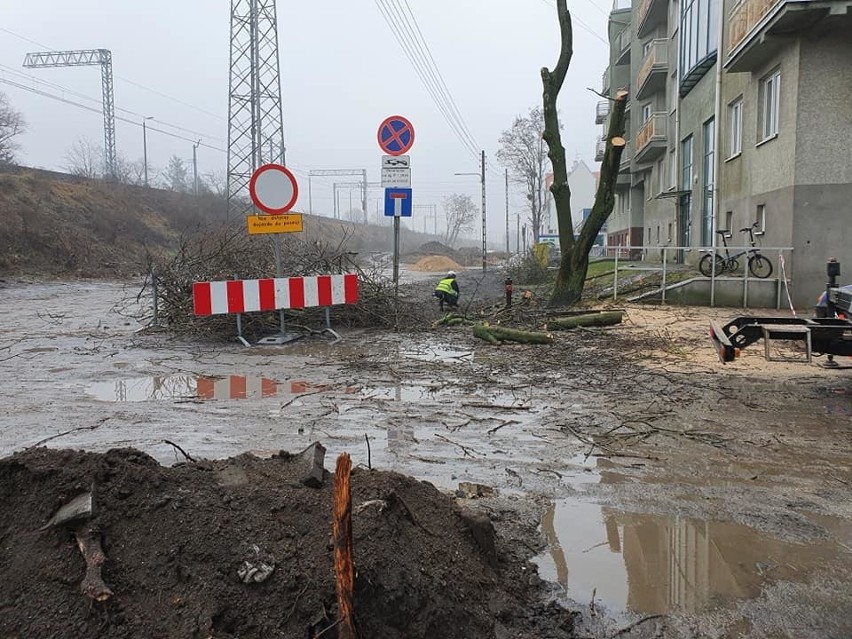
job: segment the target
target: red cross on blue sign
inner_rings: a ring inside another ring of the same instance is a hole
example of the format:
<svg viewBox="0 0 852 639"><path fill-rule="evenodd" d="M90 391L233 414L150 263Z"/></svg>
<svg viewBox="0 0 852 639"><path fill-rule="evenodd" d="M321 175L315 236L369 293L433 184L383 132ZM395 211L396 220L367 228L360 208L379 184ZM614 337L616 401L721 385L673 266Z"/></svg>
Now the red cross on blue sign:
<svg viewBox="0 0 852 639"><path fill-rule="evenodd" d="M385 119L381 124L378 130L378 142L381 149L389 155L396 156L402 155L409 151L413 145L415 136L414 128L409 120L401 116L392 116Z"/></svg>

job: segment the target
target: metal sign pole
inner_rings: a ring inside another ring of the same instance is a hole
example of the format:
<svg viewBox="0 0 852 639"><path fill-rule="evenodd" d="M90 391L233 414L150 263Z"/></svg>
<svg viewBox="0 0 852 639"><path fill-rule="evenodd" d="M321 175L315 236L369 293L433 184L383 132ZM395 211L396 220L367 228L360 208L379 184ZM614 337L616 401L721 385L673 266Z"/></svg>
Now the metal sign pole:
<svg viewBox="0 0 852 639"><path fill-rule="evenodd" d="M394 250L393 267L394 297L395 330L398 330L399 291L399 273L400 235L400 215L394 215ZM401 207L401 200L396 200L394 206Z"/></svg>
<svg viewBox="0 0 852 639"><path fill-rule="evenodd" d="M276 269L276 278L283 278L283 271L281 247L281 240L279 234L275 234L273 237L274 256ZM286 333L285 313L283 309L279 309L279 324L280 332L283 336Z"/></svg>

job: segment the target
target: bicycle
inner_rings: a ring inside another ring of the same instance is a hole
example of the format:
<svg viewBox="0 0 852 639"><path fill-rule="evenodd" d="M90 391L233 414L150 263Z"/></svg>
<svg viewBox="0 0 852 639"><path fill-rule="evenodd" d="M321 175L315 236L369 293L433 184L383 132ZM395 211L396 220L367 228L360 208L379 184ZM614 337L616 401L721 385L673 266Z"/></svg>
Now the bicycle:
<svg viewBox="0 0 852 639"><path fill-rule="evenodd" d="M730 230L719 230L715 232L721 236L725 254L724 258L717 252L705 254L699 262L698 267L701 274L707 277L711 277L713 273L713 260L715 256L715 274L719 275L725 272L736 272L739 268L738 258L744 255L749 255L747 262L749 272L756 278L764 279L770 277L773 271L771 261L760 253L760 249L756 247L753 229L760 225L756 222L752 226L740 229L739 233L748 233L751 248L745 249L731 256L726 240L732 237Z"/></svg>

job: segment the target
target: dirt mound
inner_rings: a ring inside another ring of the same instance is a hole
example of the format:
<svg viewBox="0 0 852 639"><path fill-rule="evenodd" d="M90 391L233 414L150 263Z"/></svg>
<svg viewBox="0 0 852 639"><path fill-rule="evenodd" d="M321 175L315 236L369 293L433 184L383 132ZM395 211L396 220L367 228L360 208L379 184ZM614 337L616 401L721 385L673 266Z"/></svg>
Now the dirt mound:
<svg viewBox="0 0 852 639"><path fill-rule="evenodd" d="M100 454L36 448L0 461L0 575L0 636L98 638L137 637L305 637L310 626L327 611L328 618L335 619L335 594L331 545L331 480L318 489L300 485L299 465L287 453L265 460L247 454L227 460L165 467L138 450L122 449ZM430 484L396 474L355 469L352 476L357 619L362 637L470 638L556 636L556 614L532 601L524 564L512 550L495 552L493 527L487 516L469 514ZM38 532L60 505L93 487L95 517L87 526L100 534L106 558L102 577L115 594L107 602L91 604L79 589L86 567L68 528ZM238 574L245 563L275 565L265 582L245 584Z"/></svg>
<svg viewBox="0 0 852 639"><path fill-rule="evenodd" d="M446 272L450 270L460 271L465 269L451 258L440 255L433 255L421 258L414 264L410 268L415 271L428 272Z"/></svg>
<svg viewBox="0 0 852 639"><path fill-rule="evenodd" d="M425 255L441 255L456 259L457 252L449 246L437 241L431 241L421 245L418 249L418 253Z"/></svg>

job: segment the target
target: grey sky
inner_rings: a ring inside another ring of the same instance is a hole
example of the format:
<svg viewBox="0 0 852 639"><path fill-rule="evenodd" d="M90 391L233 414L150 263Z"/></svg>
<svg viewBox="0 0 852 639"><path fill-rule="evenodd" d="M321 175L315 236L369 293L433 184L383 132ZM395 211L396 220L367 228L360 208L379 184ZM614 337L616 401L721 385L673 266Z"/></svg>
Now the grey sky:
<svg viewBox="0 0 852 639"><path fill-rule="evenodd" d="M380 157L375 131L384 117L397 113L410 118L416 129L416 143L411 153L415 204L439 203L450 192L467 192L479 202L478 178L453 176L455 172L478 171L478 161L454 136L390 32L374 0L304 2L278 0L287 163L303 175L312 168L365 167L371 180L378 180ZM109 48L113 53L117 110L117 115L139 122L141 114L156 118L149 124L222 149L226 146L230 0L39 0L0 0L0 77L59 95L59 88L34 83L20 72L94 98L93 102L65 93L65 98L100 108L100 77L98 68L22 69L24 53L43 49L23 37L55 49ZM497 139L516 116L541 103L539 67L554 65L558 54L558 28L553 0L408 0L460 112L476 140L488 153L489 236L501 239L505 212L502 169L496 159ZM585 87L598 88L607 61L606 0L575 0L569 4L575 17L575 53L560 103L567 154L591 162L599 129L594 123L595 97ZM67 150L80 135L102 144L102 117L97 114L0 82L0 88L26 117L30 129L21 139L24 163L61 170ZM192 143L148 131L149 164L164 167L172 153L191 161ZM142 158L141 126L119 121L117 125L118 152L130 159ZM225 152L203 147L199 151L200 172L225 171ZM314 208L332 212L331 179L314 179ZM302 178L299 208L307 209L307 179ZM524 204L520 193L511 196L512 216ZM375 192L368 206L373 214L379 192ZM165 124L181 125L186 131L175 130Z"/></svg>

